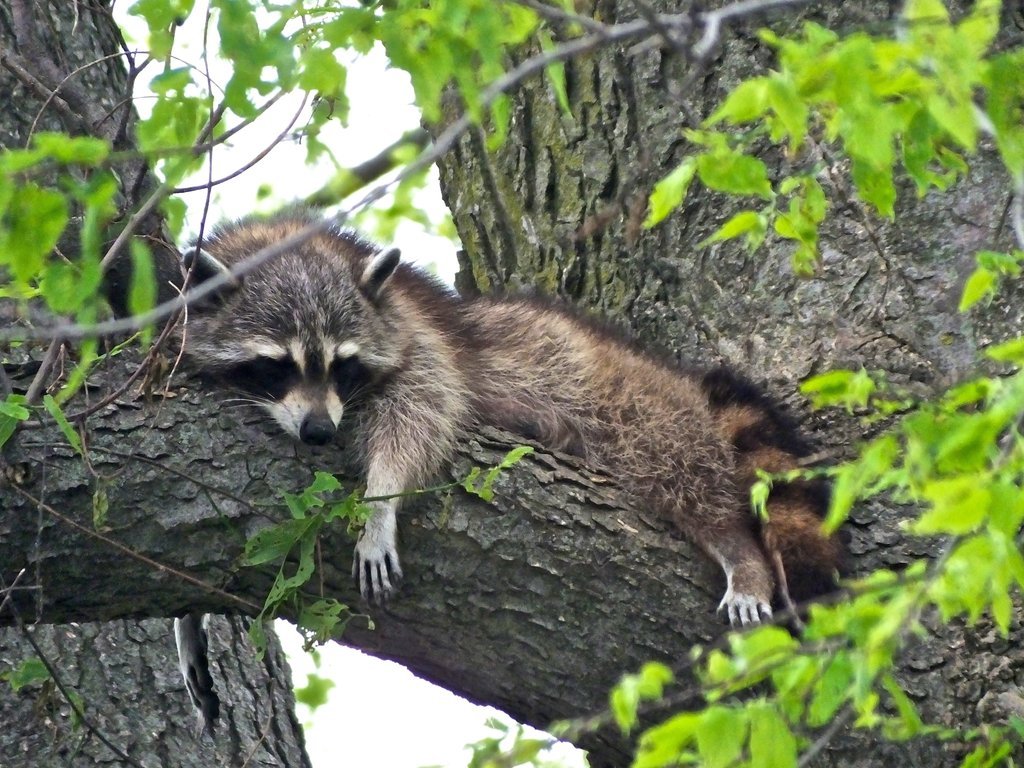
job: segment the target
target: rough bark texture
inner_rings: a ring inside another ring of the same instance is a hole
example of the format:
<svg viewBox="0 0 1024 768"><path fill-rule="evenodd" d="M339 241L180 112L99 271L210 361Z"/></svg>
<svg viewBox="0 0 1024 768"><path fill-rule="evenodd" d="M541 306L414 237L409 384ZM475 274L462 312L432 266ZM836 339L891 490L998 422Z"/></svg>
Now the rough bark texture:
<svg viewBox="0 0 1024 768"><path fill-rule="evenodd" d="M843 457L868 435L858 420L808 412L795 390L804 377L834 368L881 370L896 384L925 397L976 374L980 351L990 343L1015 336L1024 324L1024 288L1018 280L991 307L965 316L956 311L960 293L978 250L1014 247L1004 216L1011 196L1007 178L991 147L971 162L970 175L948 193L917 198L909 182L901 183L895 224L880 220L854 199L846 169L820 147L831 211L822 234L823 264L814 280L795 278L789 265L790 245L770 240L752 256L735 244L695 247L743 205L694 186L683 208L650 232L641 228L648 190L691 150L681 133L689 113L703 119L737 81L772 67L772 53L754 35L761 21L730 27L715 57L680 96L691 70L670 49L610 49L565 65L572 115L563 115L546 80L524 83L513 102L508 141L497 151L488 151L481 134L468 136L440 162L442 187L464 245L458 282L462 291L535 290L559 295L627 325L639 340L662 347L684 362L710 365L725 363L760 381L795 413L821 446ZM941 724L997 722L1021 707L1022 654L987 627L966 631L942 627L908 655L901 673L926 715ZM905 511L865 504L847 525L853 569L898 568L940 545L907 539L897 526ZM835 765L955 764L956 752L920 745L884 745L846 734L820 760ZM880 2L824 3L805 13L783 12L771 19L777 33L795 32L805 18L842 32L893 24L900 4ZM606 23L625 22L639 15L635 2L599 0L580 10ZM1021 25L1007 11L1000 32L1003 45L1021 45ZM768 166L786 172L786 158L766 151ZM657 10L680 12L687 3L655 2Z"/></svg>
<svg viewBox="0 0 1024 768"><path fill-rule="evenodd" d="M84 605L57 618L37 611L36 597L47 600L50 569L42 570L34 554L46 548L44 531L53 522L38 518L40 539L22 540L15 554L16 528L27 523L35 527L35 512L24 518L7 494L0 494L0 534L7 550L0 560L0 573L8 586L26 564L30 570L17 585L28 590L21 616L61 680L82 703L89 722L140 765L159 766L259 765L306 766L302 733L294 715L290 676L275 637L271 636L266 659L258 660L238 619L217 621L211 642L217 662L212 672L223 701L222 722L213 745L194 738L196 720L179 674L169 620L136 621L135 617L172 615L169 610L147 608L132 597L133 583L125 579L104 595L97 588L103 579L124 576L115 563L93 561L72 541L66 539L62 565ZM120 35L104 2L41 1L0 3L0 147L14 149L27 146L34 131L57 131L104 136L118 149L132 148L129 80L120 53ZM71 708L52 685L33 684L15 693L5 678L35 654L5 604L0 616L0 693L0 766L7 768L124 764L88 727L72 724ZM127 217L155 186L142 160L128 156L115 167L123 186L119 201ZM36 461L45 455L29 449L22 455L42 473L37 489L45 495L55 477ZM160 241L160 217L153 215L138 228L154 248ZM134 512L143 516L157 499L141 491L134 497ZM4 347L4 359L27 359L36 353L22 346L16 351ZM60 248L71 255L77 249L74 226ZM0 299L0 323L13 319ZM96 611L97 603L110 600L114 611ZM11 458L20 450L12 447L0 459ZM73 620L86 624L35 624ZM151 574L139 574L140 583L151 581ZM74 509L53 497L62 510ZM132 618L96 624L115 617ZM102 430L102 419L90 424ZM116 486L117 476L106 478Z"/></svg>
<svg viewBox="0 0 1024 768"><path fill-rule="evenodd" d="M178 671L170 619L150 619L35 626L30 629L44 655L55 667L60 682L81 698L86 719L123 753L146 768L169 766L243 766L308 766L289 682L290 674L282 652L273 635L263 661L258 659L239 618L215 618L210 629L212 673L225 704L213 742L196 738L196 721ZM71 707L50 682L26 686L14 694L8 686L0 699L0 764L6 768L35 768L128 765L85 725L76 723ZM14 669L37 654L18 629L10 628L0 631L0 670ZM92 590L88 599L103 599Z"/></svg>
<svg viewBox="0 0 1024 768"><path fill-rule="evenodd" d="M729 205L712 195L694 194L684 211L650 233L637 228L648 189L687 150L679 131L682 112L665 89L685 77L685 63L657 49L636 55L617 49L568 65L572 117L561 115L542 80L525 85L515 101L510 141L490 155L477 135L468 137L442 165L443 185L467 250L463 288L485 290L534 286L569 297L629 324L639 336L693 362L734 364L795 406L794 383L809 373L844 364L883 368L897 381L926 393L968 374L979 347L1020 327L1024 310L1019 287L967 323L954 311L959 288L976 248L1006 246L998 215L1006 200L1005 181L985 156L951 195L901 199L898 228L865 215L836 181L822 274L812 281L792 277L785 246L770 246L751 256L728 247L693 247L729 215ZM724 585L716 569L616 491L613 482L560 457L537 453L499 481L494 505L455 491L450 497L426 496L410 504L400 523L407 584L388 611L371 611L376 630L353 618L345 641L404 663L426 678L537 725L601 709L617 675L653 658L684 668L691 644L716 642L724 628L712 613ZM244 539L282 511L258 506L305 485L314 466L343 467L344 447L314 450L288 443L259 413L225 409L208 393L174 388L175 398L146 401L135 389L87 422L89 464L75 456L56 429L31 429L21 435L10 460L27 462L32 476L22 489L91 529L94 499L104 493L109 510L103 535L225 592L206 590L60 521L15 490L0 490L0 560L7 583L24 567L19 603L23 616L48 623L168 615L188 607L238 611L238 600L260 602L273 571L237 566ZM953 725L997 722L1020 709L1024 662L1019 622L1008 641L987 629L938 628L907 654L901 675L929 718ZM113 659L88 626L66 629L98 653L71 665L101 683L84 697L145 718L130 727L113 714L103 722L128 745L150 733L144 722L191 722L177 697L175 715L141 714L173 698L174 662L144 659L141 638L165 633L149 624L111 623L102 630L120 650ZM896 510L868 507L857 512L849 531L856 569L905 564L930 548L900 536ZM854 734L840 734L818 763L843 766L952 765L957 755L937 744L883 745ZM771 62L749 27L726 36L722 53L686 97L699 115L732 84ZM228 716L255 744L270 711L278 712L265 747L286 765L297 764L279 738L292 738L281 706L258 702L259 668L222 687L224 700L245 712ZM355 600L348 575L351 542L336 532L323 541L323 590L341 600ZM450 476L459 477L472 464L491 465L507 450L509 437L489 434L466 439ZM801 413L823 444L849 450L861 436L859 424ZM838 29L889 16L888 4L857 2L819 18ZM623 765L628 746L607 731L591 740L594 765ZM22 712L10 743L16 751L46 725ZM96 372L91 384L100 392L124 379L126 361ZM246 662L234 639L213 654L218 669ZM626 19L634 4L607 0L596 11L605 22ZM138 683L113 697L102 675L115 671ZM151 741L186 765L187 748L166 748L167 734ZM246 747L225 760L243 761ZM11 367L17 385L28 376Z"/></svg>

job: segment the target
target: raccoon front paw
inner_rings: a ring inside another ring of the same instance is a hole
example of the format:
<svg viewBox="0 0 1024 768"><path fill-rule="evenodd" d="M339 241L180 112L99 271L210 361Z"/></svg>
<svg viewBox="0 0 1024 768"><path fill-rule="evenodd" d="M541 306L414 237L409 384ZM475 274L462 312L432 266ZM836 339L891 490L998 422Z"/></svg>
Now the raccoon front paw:
<svg viewBox="0 0 1024 768"><path fill-rule="evenodd" d="M772 620L772 612L770 604L757 596L750 594L735 592L730 588L726 593L717 609L718 614L726 609L730 624L734 628L738 626L759 625L763 619Z"/></svg>
<svg viewBox="0 0 1024 768"><path fill-rule="evenodd" d="M396 548L393 543L383 542L364 533L356 543L353 560L352 574L359 587L360 593L364 600L371 603L382 604L392 596L400 584L402 573Z"/></svg>

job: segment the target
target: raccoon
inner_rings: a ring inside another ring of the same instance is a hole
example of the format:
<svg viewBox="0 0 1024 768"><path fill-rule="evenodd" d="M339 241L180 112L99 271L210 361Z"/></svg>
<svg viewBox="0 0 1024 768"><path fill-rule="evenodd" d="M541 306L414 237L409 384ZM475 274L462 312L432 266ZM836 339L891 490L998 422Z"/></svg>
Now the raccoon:
<svg viewBox="0 0 1024 768"><path fill-rule="evenodd" d="M191 307L182 335L186 355L205 373L253 398L291 435L313 445L333 441L343 412L351 408L358 422L352 447L361 458L372 512L356 544L352 572L366 601L386 601L403 576L396 544L397 494L425 485L451 457L456 439L475 425L494 425L612 471L638 502L655 510L714 559L725 573L726 591L718 607L734 626L752 624L771 617L777 559L799 598L829 589L840 559L839 544L821 533L820 516L828 494L810 483L777 487L769 503L769 520L760 526L750 513L747 495L758 466L775 472L795 467L806 449L791 427L755 387L729 371L689 372L643 351L599 323L559 303L530 297L462 297L401 260L396 249L381 249L348 231L327 228L234 282L212 300ZM300 211L267 220L249 219L219 229L186 258L196 283L227 271L245 258L308 227L316 219Z"/></svg>

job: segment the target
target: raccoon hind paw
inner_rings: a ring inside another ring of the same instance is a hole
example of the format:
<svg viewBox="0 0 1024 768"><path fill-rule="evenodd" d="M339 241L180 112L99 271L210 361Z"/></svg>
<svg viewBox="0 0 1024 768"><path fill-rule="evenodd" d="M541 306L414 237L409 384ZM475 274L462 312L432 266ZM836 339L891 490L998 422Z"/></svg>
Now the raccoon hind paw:
<svg viewBox="0 0 1024 768"><path fill-rule="evenodd" d="M734 591L729 588L718 607L716 612L726 611L730 624L733 628L759 625L763 620L770 621L773 615L770 604L754 595Z"/></svg>

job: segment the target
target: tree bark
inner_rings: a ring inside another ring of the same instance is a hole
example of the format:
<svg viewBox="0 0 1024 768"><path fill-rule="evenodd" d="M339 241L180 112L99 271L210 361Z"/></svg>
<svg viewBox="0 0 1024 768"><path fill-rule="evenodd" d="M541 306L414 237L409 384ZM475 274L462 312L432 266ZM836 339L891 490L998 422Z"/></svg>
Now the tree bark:
<svg viewBox="0 0 1024 768"><path fill-rule="evenodd" d="M54 521L44 517L16 518L28 509L0 490L0 530L5 550L0 566L5 585L11 585L26 568L17 585L22 623L32 626L19 629L6 602L0 612L0 712L0 767L128 764L100 736L141 766L203 766L252 764L306 767L303 736L294 714L290 673L272 630L265 658L257 659L239 619L216 620L211 638L216 688L225 704L214 744L195 737L196 719L179 674L170 620L137 620L142 616L170 617L168 609L134 605L130 580L105 593L97 587L104 579L120 577L116 564L94 562L69 538L62 563L44 566L38 555L47 549L47 533ZM0 148L24 148L38 131L57 131L105 137L118 150L133 150L131 84L122 58L121 37L105 2L64 3L59 0L15 0L0 7ZM88 724L76 724L70 705L51 681L13 691L6 679L37 653L25 635L30 633L64 686L81 704ZM128 154L115 165L121 185L119 203L127 219L156 186L142 158ZM56 478L48 470L47 447L17 448L18 437L0 456L0 484L18 474L21 455L37 479L36 490L45 496ZM49 579L55 571L63 571L84 602L80 609L54 617L41 608L50 598ZM25 345L0 348L15 377L43 353ZM160 217L154 213L141 221L138 230L159 256L163 237ZM116 476L96 480L81 464L65 482L118 482ZM0 299L0 323L26 320L4 299ZM159 499L140 494L132 511L144 517ZM75 510L54 496L50 499L90 526L88 506ZM64 253L75 254L78 236L73 226L60 246ZM98 611L84 603L107 599L118 608ZM178 273L172 260L157 262L162 276ZM39 535L29 542L14 532L25 524ZM119 262L108 278L114 283L128 279ZM103 430L102 416L87 426ZM20 540L17 554L10 546Z"/></svg>
<svg viewBox="0 0 1024 768"><path fill-rule="evenodd" d="M656 48L640 53L612 49L567 65L572 115L563 117L543 80L525 84L515 99L509 141L490 154L478 134L468 136L442 164L443 186L467 251L460 285L467 291L539 286L629 324L639 338L695 363L726 362L763 382L793 409L823 445L848 455L864 434L854 420L807 413L793 393L799 378L831 367L866 365L923 394L970 374L979 348L1020 328L1024 317L1019 285L967 323L955 310L958 291L976 249L1008 244L997 218L1008 193L993 158L983 155L952 194L901 198L898 227L864 215L837 173L831 191L834 216L826 227L822 273L812 281L793 278L785 246L770 244L752 257L730 246L694 247L733 211L718 195L692 193L685 210L650 232L638 228L649 187L687 151L679 131L683 109L667 93L687 75L685 63ZM676 705L699 706L686 670L691 645L720 642L725 627L713 612L724 586L718 570L615 488L614 482L566 458L539 451L500 478L492 505L457 490L418 497L403 511L400 524L406 584L387 610L364 608L376 627L353 617L343 641L405 664L423 677L536 725L599 711L618 675L654 658L681 671ZM148 399L135 388L85 423L88 462L77 456L55 428L26 429L8 459L30 468L27 483L0 491L0 561L7 584L25 569L16 597L21 615L41 623L172 615L187 608L249 612L265 595L275 569L238 566L244 540L283 512L265 504L308 483L315 466L337 471L347 465L343 446L315 450L288 442L260 413L221 408L218 394L175 383L170 396ZM931 720L957 726L1001 721L1021 708L1016 683L1024 671L1019 621L1007 641L985 626L967 631L936 626L904 656L901 678ZM900 534L900 510L868 504L856 512L847 532L855 569L902 566L936 546ZM854 732L840 732L818 759L821 766L952 765L958 756L934 741L888 744ZM770 56L746 26L724 37L721 53L684 96L699 116L738 79L770 64ZM132 663L123 678L138 681L130 712L187 726L185 713L155 715L178 671L169 660ZM256 669L220 689L227 705L245 709L252 745L294 738L280 707L269 733L252 694L261 679ZM357 606L348 574L351 544L341 532L330 532L321 544L322 574L311 587ZM516 438L489 432L465 439L449 476L496 463ZM835 29L889 16L889 4L850 2L817 17ZM629 743L607 727L586 741L594 765L625 765ZM121 359L96 372L90 384L102 393L122 382L130 363ZM244 663L249 654L234 639L213 654L217 668ZM113 623L104 628L113 638L161 634L149 624ZM601 19L614 22L634 13L632 3L605 1L596 9ZM108 509L101 533L124 550L90 533L97 499ZM111 718L116 735L149 733L140 724L124 730ZM24 386L28 370L11 365L7 374ZM73 528L37 501L82 525ZM106 682L88 701L105 701ZM78 667L106 668L90 658ZM165 571L131 552L175 569ZM778 23L793 30L795 15Z"/></svg>

